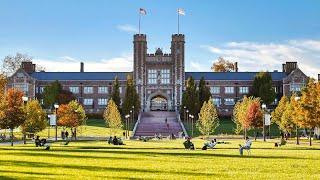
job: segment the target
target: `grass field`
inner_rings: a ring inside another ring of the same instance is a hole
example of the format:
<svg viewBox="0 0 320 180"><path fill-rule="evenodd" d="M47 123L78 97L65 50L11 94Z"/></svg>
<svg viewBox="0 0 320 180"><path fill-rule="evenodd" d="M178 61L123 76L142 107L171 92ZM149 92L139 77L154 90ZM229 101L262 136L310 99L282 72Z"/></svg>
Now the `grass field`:
<svg viewBox="0 0 320 180"><path fill-rule="evenodd" d="M320 179L319 167L320 161L320 141L315 141L314 146L310 148L305 141L303 145L297 146L292 143L279 148L273 148L273 142L268 142L264 143L260 141L253 142L253 148L249 157L246 152L243 157L239 157L238 146L243 140L225 140L228 144L218 144L216 149L212 150L202 151L201 148L204 141L200 139L193 140L198 149L194 151L184 150L182 146L182 140L168 141L170 140L142 142L133 140L129 141L125 141L126 146L113 146L101 141L81 142L72 142L67 146L61 145L61 143L53 143L50 151L46 151L35 147L31 144L25 145L17 145L13 147L5 146L0 146L0 179L35 179L39 178L52 179L138 179L252 179Z"/></svg>

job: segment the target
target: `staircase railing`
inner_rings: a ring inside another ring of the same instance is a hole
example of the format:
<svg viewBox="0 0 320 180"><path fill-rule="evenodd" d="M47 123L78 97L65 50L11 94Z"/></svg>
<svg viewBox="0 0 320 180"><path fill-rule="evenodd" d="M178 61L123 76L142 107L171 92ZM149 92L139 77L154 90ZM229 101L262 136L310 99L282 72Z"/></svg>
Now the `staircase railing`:
<svg viewBox="0 0 320 180"><path fill-rule="evenodd" d="M176 113L178 121L180 124L185 135L186 138L188 135L188 134L185 128L183 123L182 122L180 116L180 114L177 110Z"/></svg>
<svg viewBox="0 0 320 180"><path fill-rule="evenodd" d="M141 117L142 112L140 111L138 116L138 120L137 120L133 129L133 133L132 133L131 137L134 137L139 123L140 123Z"/></svg>

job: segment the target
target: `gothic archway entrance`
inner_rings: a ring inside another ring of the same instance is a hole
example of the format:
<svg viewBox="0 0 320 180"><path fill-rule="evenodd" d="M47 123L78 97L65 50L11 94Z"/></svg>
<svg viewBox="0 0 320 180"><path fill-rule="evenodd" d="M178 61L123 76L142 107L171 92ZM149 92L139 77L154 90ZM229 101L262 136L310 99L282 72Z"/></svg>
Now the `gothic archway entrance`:
<svg viewBox="0 0 320 180"><path fill-rule="evenodd" d="M150 110L153 111L167 111L168 109L168 101L164 96L158 95L156 96L155 96L151 99L150 106Z"/></svg>

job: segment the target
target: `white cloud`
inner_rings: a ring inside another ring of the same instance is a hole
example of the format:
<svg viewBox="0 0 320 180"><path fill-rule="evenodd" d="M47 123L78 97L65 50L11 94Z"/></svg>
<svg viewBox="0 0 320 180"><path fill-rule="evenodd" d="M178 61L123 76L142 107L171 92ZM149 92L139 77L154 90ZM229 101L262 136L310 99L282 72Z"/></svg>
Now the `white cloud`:
<svg viewBox="0 0 320 180"><path fill-rule="evenodd" d="M203 71L208 71L208 66L198 63L200 62L191 61L190 64L189 68L187 65L186 69L187 67L186 71L194 72L196 71L205 72ZM190 66L190 71L189 69Z"/></svg>
<svg viewBox="0 0 320 180"><path fill-rule="evenodd" d="M226 43L221 46L207 46L209 45L200 46L215 54L224 57L233 61L238 61L240 71L255 71L266 70L270 71L275 70L281 70L282 67L281 64L287 61L297 61L300 69L308 75L316 78L318 73L320 73L320 60L319 56L320 52L320 40L291 40L281 43L268 43L246 42L230 42Z"/></svg>
<svg viewBox="0 0 320 180"><path fill-rule="evenodd" d="M133 67L133 59L132 55L125 54L121 56L109 59L103 59L96 61L83 61L84 63L84 68L85 72L118 72L122 71L126 72L128 71L132 71ZM35 63L44 67L45 67L46 71L51 72L79 72L80 70L80 64L81 60L78 60L74 58L69 59L69 58L62 57L56 60L48 59L33 59L34 63Z"/></svg>
<svg viewBox="0 0 320 180"><path fill-rule="evenodd" d="M117 28L118 29L122 31L124 31L130 33L138 33L138 29L134 26L129 24L124 24L122 25L118 25Z"/></svg>

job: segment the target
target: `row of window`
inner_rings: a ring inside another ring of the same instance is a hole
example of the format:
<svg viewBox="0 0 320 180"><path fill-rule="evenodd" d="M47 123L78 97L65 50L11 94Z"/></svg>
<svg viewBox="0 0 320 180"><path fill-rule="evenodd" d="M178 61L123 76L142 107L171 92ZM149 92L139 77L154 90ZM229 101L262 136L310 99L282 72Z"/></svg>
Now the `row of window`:
<svg viewBox="0 0 320 180"><path fill-rule="evenodd" d="M222 87L216 86L212 87L210 87L210 90L211 94L220 94L221 88ZM233 87L224 87L224 93L227 94L234 94L235 88ZM248 94L249 92L249 87L239 87L239 93L242 94Z"/></svg>
<svg viewBox="0 0 320 180"><path fill-rule="evenodd" d="M92 86L85 86L83 89L83 93L86 94L93 94L94 92L94 90ZM98 87L98 94L106 94L110 93L108 91L108 87L106 86L100 86L102 87ZM68 90L74 94L79 94L80 90L80 87L76 86L70 86ZM39 87L38 91L35 93L40 93L40 94L44 92L44 88L46 87L41 86L43 87ZM119 87L119 91L121 95L122 92L122 87Z"/></svg>
<svg viewBox="0 0 320 180"><path fill-rule="evenodd" d="M234 105L235 103L235 99L233 98L225 98L224 101L224 105ZM222 98L212 98L213 103L217 106L220 106L222 103Z"/></svg>
<svg viewBox="0 0 320 180"><path fill-rule="evenodd" d="M148 84L157 84L158 80L159 80L161 84L170 84L170 70L168 69L149 69L148 72Z"/></svg>
<svg viewBox="0 0 320 180"><path fill-rule="evenodd" d="M93 105L94 103L94 99L90 98L86 98L84 99L83 100L83 105ZM98 105L107 105L108 101L108 99L106 98L99 98L98 101Z"/></svg>

